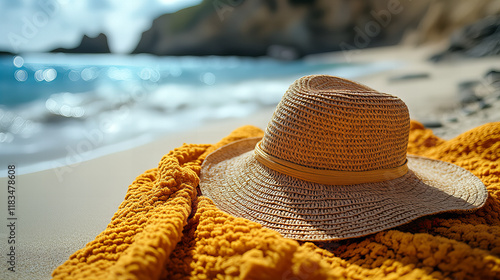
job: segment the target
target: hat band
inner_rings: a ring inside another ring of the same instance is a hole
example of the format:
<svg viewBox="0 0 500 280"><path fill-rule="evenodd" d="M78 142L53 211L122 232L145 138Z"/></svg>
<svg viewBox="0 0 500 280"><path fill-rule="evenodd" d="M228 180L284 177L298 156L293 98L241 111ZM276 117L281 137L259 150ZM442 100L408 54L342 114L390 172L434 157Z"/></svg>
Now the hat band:
<svg viewBox="0 0 500 280"><path fill-rule="evenodd" d="M295 164L275 157L262 150L260 147L261 141L259 141L254 150L256 160L265 166L277 172L299 179L320 184L331 185L349 185L381 182L398 178L404 175L408 172L407 161L402 165L394 168L363 171L347 171L327 170L311 168Z"/></svg>

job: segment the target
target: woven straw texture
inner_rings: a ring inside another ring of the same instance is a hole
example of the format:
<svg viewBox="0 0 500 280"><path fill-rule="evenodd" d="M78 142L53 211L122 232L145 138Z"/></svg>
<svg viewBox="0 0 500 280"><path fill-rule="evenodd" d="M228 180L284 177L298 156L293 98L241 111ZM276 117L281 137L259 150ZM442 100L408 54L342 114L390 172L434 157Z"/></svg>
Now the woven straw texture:
<svg viewBox="0 0 500 280"><path fill-rule="evenodd" d="M232 215L249 219L281 233L284 237L305 241L337 240L362 236L404 224L424 215L456 210L471 211L481 207L486 200L487 194L484 184L470 172L452 164L420 157L408 157L409 171L401 177L380 182L349 185L327 185L301 180L274 170L262 164L257 160L253 151L260 138L239 141L223 147L207 157L203 165L200 187L203 194L212 199L219 208ZM407 147L410 121L407 108L403 101L396 97L378 92L347 80L329 76L306 76L292 84L277 107L261 142L262 149L272 156L309 168L340 171L367 171L399 167L407 161ZM349 173L345 176L363 176Z"/></svg>
<svg viewBox="0 0 500 280"><path fill-rule="evenodd" d="M474 213L464 214L447 213L423 217L403 226L361 238L332 243L303 243L284 238L278 233L248 220L232 216L218 209L208 198L196 195L200 165L207 154L219 147L239 139L264 135L261 130L251 127L239 128L215 145L185 145L166 154L155 168L144 172L130 185L123 202L104 231L75 253L53 272L54 279L291 279L500 279L500 123L492 123L476 128L448 141L436 137L419 123L411 122L408 152L453 163L470 171L481 179L488 188L489 196L485 206Z"/></svg>
<svg viewBox="0 0 500 280"><path fill-rule="evenodd" d="M323 75L303 77L292 84L281 100L267 128L261 147L271 155L303 166L321 169L348 171L362 171L396 167L402 165L406 159L406 151L409 128L409 115L407 107L402 100L394 96L381 93L369 88L347 80Z"/></svg>
<svg viewBox="0 0 500 280"><path fill-rule="evenodd" d="M212 199L220 209L237 217L243 217L259 223L268 228L278 231L285 237L298 240L313 241L336 240L362 236L400 225L425 215L453 210L473 210L483 205L487 195L481 181L466 170L448 163L419 157L408 156L408 164L411 171L399 178L385 182L357 185L337 186L314 184L275 172L256 161L253 156L253 149L258 139L251 139L238 142L225 147L210 156L210 163L204 166L202 193ZM240 155L240 151L249 151Z"/></svg>

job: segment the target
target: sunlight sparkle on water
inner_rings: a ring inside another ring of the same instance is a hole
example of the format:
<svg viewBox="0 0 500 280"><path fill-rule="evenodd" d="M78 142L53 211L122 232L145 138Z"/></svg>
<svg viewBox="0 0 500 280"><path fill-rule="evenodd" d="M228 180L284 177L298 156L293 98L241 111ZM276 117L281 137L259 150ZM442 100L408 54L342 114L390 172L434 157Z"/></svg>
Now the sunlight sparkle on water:
<svg viewBox="0 0 500 280"><path fill-rule="evenodd" d="M43 70L37 70L34 75L36 81L39 82L43 81L44 79L43 74Z"/></svg>
<svg viewBox="0 0 500 280"><path fill-rule="evenodd" d="M50 82L54 80L57 76L57 72L55 69L51 68L50 68L43 71L43 77L46 82Z"/></svg>
<svg viewBox="0 0 500 280"><path fill-rule="evenodd" d="M72 69L68 75L68 78L72 81L78 81L80 78L80 73L77 71L73 70Z"/></svg>
<svg viewBox="0 0 500 280"><path fill-rule="evenodd" d="M202 75L200 78L202 82L208 85L214 85L216 81L216 75L211 72L207 72L203 74Z"/></svg>
<svg viewBox="0 0 500 280"><path fill-rule="evenodd" d="M19 68L23 66L24 64L24 60L21 56L17 56L13 59L13 63L15 67Z"/></svg>
<svg viewBox="0 0 500 280"><path fill-rule="evenodd" d="M15 73L15 79L18 81L23 82L27 80L28 76L27 72L24 70L17 70Z"/></svg>

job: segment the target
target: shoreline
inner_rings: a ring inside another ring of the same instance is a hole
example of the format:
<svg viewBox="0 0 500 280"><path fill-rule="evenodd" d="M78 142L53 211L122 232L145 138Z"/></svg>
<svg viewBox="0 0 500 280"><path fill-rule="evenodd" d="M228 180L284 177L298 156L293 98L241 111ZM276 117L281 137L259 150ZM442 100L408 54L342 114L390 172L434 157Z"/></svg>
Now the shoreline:
<svg viewBox="0 0 500 280"><path fill-rule="evenodd" d="M50 279L51 272L69 258L71 254L95 238L107 225L123 200L129 185L138 176L147 170L156 167L163 155L185 143L215 143L238 127L248 124L263 128L272 115L274 108L265 108L249 119L231 119L214 122L198 129L171 135L131 149L110 154L83 162L74 167L69 167L61 180L55 169L51 169L17 176L16 185L16 217L18 217L16 235L19 245L16 246L17 263L15 272L10 279ZM2 242L0 249L4 252L8 251L7 242ZM0 206L7 210L7 200L0 200ZM7 185L7 178L0 178L0 184ZM5 257L3 253L0 261L5 262Z"/></svg>

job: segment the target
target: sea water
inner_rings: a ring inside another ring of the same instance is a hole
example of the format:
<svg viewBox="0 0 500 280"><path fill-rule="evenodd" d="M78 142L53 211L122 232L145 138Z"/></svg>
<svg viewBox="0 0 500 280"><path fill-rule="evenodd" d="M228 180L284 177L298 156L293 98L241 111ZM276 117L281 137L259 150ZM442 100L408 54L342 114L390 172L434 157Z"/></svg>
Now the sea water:
<svg viewBox="0 0 500 280"><path fill-rule="evenodd" d="M320 73L352 78L396 67L396 63L349 64L333 59L318 59L310 58L294 61L282 61L266 58L222 57L160 57L148 55L115 55L53 54L43 53L12 56L8 55L0 56L0 170L6 169L9 164L17 164L24 173L59 167L68 163L66 159L71 155L71 164L150 142L166 135L196 128L209 122L227 118L245 118L265 107L276 106L289 85L300 76Z"/></svg>

